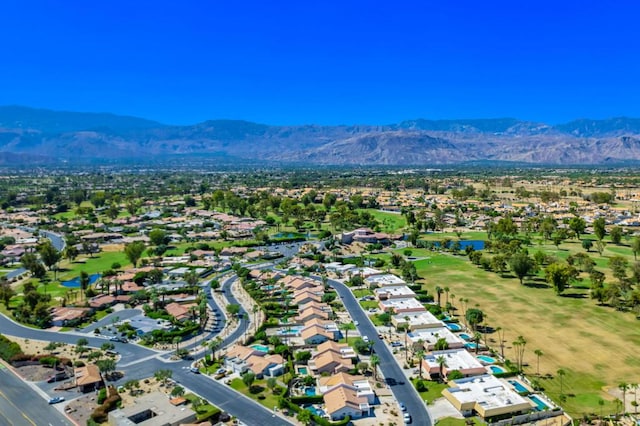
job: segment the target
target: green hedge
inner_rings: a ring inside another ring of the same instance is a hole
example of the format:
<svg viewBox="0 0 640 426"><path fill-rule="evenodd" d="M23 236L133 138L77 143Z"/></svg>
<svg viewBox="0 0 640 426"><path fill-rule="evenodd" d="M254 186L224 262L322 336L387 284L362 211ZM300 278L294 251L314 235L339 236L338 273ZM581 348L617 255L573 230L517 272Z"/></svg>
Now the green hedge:
<svg viewBox="0 0 640 426"><path fill-rule="evenodd" d="M316 395L314 396L301 396L291 397L290 401L295 404L299 405L310 404L318 404L323 402L323 396L321 395Z"/></svg>

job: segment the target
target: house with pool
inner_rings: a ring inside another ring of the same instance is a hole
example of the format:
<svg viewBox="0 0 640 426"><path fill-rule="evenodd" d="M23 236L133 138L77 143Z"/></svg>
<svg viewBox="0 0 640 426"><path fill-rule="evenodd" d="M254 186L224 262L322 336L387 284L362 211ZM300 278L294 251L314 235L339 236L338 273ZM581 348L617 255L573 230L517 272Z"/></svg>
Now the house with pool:
<svg viewBox="0 0 640 426"><path fill-rule="evenodd" d="M442 351L434 351L424 356L422 360L422 368L429 376L432 379L438 378L440 374L440 365L439 360L443 358L445 362L442 369L443 376L446 377L453 371L459 371L464 377L486 374L486 367L477 359L473 356L465 349L454 349Z"/></svg>
<svg viewBox="0 0 640 426"><path fill-rule="evenodd" d="M396 328L401 327L407 327L411 331L421 329L436 328L440 328L445 326L443 322L439 320L430 312L425 310L420 312L414 312L392 316L391 322Z"/></svg>
<svg viewBox="0 0 640 426"><path fill-rule="evenodd" d="M363 376L357 376L342 372L330 376L320 377L318 380L318 385L317 389L319 393L324 395L333 389L338 386L346 386L356 391L357 395L365 398L369 404L375 404L376 398L375 392L370 382Z"/></svg>
<svg viewBox="0 0 640 426"><path fill-rule="evenodd" d="M422 329L418 329L408 333L408 337L410 340L412 345L416 346L421 343L426 351L431 351L435 349L435 346L439 339L444 339L447 343L449 349L453 349L464 348L466 342L457 335L450 331L445 325L441 327L428 328Z"/></svg>
<svg viewBox="0 0 640 426"><path fill-rule="evenodd" d="M370 415L371 407L364 396L359 396L357 391L350 387L345 385L340 385L331 389L324 394L323 398L325 405L325 410L330 419L334 421L341 420L348 416L352 419L357 419Z"/></svg>
<svg viewBox="0 0 640 426"><path fill-rule="evenodd" d="M521 396L506 382L491 375L482 375L455 380L449 382L450 387L442 391L442 395L458 410L466 417L477 415L485 420L493 418L501 418L529 412L533 407L533 403Z"/></svg>
<svg viewBox="0 0 640 426"><path fill-rule="evenodd" d="M398 315L402 315L411 313L416 312L421 312L426 311L425 307L419 301L412 297L410 298L398 298L382 300L379 301L378 305L381 310L385 312L389 312Z"/></svg>

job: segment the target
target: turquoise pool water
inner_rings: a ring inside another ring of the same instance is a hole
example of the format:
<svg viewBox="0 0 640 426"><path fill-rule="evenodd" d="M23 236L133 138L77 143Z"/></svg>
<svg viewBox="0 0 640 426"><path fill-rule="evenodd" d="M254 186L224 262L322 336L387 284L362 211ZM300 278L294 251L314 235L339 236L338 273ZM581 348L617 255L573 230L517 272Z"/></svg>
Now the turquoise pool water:
<svg viewBox="0 0 640 426"><path fill-rule="evenodd" d="M504 368L499 366L492 365L488 367L490 368L490 369L493 374L503 373L506 372L506 368L505 370Z"/></svg>
<svg viewBox="0 0 640 426"><path fill-rule="evenodd" d="M315 396L316 394L316 388L313 386L309 387L306 387L305 390L305 395L308 396Z"/></svg>
<svg viewBox="0 0 640 426"><path fill-rule="evenodd" d="M464 346L468 349L476 349L477 345L476 343L468 342L469 343L465 343Z"/></svg>
<svg viewBox="0 0 640 426"><path fill-rule="evenodd" d="M488 364L493 364L497 361L495 359L489 356L483 355L478 355L477 358L481 361Z"/></svg>
<svg viewBox="0 0 640 426"><path fill-rule="evenodd" d="M253 344L255 345L251 345L250 347L256 350L263 352L269 352L269 347L265 345L257 344Z"/></svg>
<svg viewBox="0 0 640 426"><path fill-rule="evenodd" d="M517 392L529 392L529 391L523 384L516 380L509 380L508 382L514 387Z"/></svg>
<svg viewBox="0 0 640 426"><path fill-rule="evenodd" d="M299 367L298 370L299 374L306 375L308 374L308 370L307 367Z"/></svg>
<svg viewBox="0 0 640 426"><path fill-rule="evenodd" d="M535 395L532 395L528 397L536 404L536 410L538 411L542 411L550 408L552 408L543 401Z"/></svg>
<svg viewBox="0 0 640 426"><path fill-rule="evenodd" d="M464 333L460 333L462 334L459 334L459 337L463 339L469 341L467 340L472 340L472 336L469 335Z"/></svg>
<svg viewBox="0 0 640 426"><path fill-rule="evenodd" d="M299 334L303 327L301 326L292 326L290 327L285 327L278 330L277 334L280 335L294 335Z"/></svg>
<svg viewBox="0 0 640 426"><path fill-rule="evenodd" d="M456 332L454 331L458 331L462 330L461 326L455 323L446 323L446 327L450 330Z"/></svg>
<svg viewBox="0 0 640 426"><path fill-rule="evenodd" d="M322 416L324 415L324 411L323 410L312 405L304 408L309 411L313 414L321 417Z"/></svg>
<svg viewBox="0 0 640 426"><path fill-rule="evenodd" d="M81 287L80 282L80 277L79 277L74 278L74 279L66 281L62 281L61 284L62 286L70 288L79 288ZM96 273L89 276L89 285L93 284L100 278L101 274Z"/></svg>

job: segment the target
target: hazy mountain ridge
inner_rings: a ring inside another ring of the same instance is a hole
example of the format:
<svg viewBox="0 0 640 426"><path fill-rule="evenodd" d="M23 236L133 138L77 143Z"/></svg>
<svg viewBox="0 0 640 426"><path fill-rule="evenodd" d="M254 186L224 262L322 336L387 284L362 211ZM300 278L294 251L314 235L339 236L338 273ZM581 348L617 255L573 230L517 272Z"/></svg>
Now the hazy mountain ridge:
<svg viewBox="0 0 640 426"><path fill-rule="evenodd" d="M324 165L440 165L479 161L518 162L536 164L602 164L619 162L640 161L640 119L622 117L603 120L583 119L557 125L507 118L466 120L409 120L385 126L365 125L322 126L318 125L274 126L238 120L211 120L188 126L165 125L151 120L107 114L62 112L21 107L0 107L0 164L34 163L101 159L145 159L176 155L214 155L251 161L289 162Z"/></svg>

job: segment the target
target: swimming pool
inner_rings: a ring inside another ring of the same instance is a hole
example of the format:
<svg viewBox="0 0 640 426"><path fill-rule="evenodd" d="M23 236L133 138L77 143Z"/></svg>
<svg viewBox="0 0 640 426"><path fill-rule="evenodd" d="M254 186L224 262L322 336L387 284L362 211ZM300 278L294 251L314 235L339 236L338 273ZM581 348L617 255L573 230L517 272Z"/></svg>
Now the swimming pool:
<svg viewBox="0 0 640 426"><path fill-rule="evenodd" d="M80 281L80 277L76 277L71 280L63 281L61 283L62 286L69 288L80 288L81 286ZM91 285L95 283L101 276L101 274L97 273L95 274L91 274L89 277L89 285Z"/></svg>
<svg viewBox="0 0 640 426"><path fill-rule="evenodd" d="M445 324L448 329L455 332L456 331L460 331L462 330L461 326L455 323L447 323Z"/></svg>
<svg viewBox="0 0 640 426"><path fill-rule="evenodd" d="M489 366L491 373L496 374L502 373L506 372L506 369L502 368L504 367L493 365Z"/></svg>
<svg viewBox="0 0 640 426"><path fill-rule="evenodd" d="M489 364L493 364L497 361L495 359L489 356L483 355L479 355L478 354L477 359L484 363Z"/></svg>
<svg viewBox="0 0 640 426"><path fill-rule="evenodd" d="M257 344L253 344L255 345L251 345L250 347L256 350L263 352L269 352L269 347L265 345Z"/></svg>
<svg viewBox="0 0 640 426"><path fill-rule="evenodd" d="M298 373L303 375L307 375L308 373L308 371L307 367L299 367L298 369Z"/></svg>
<svg viewBox="0 0 640 426"><path fill-rule="evenodd" d="M468 349L476 349L476 348L478 345L475 343L469 342L464 344L464 346Z"/></svg>
<svg viewBox="0 0 640 426"><path fill-rule="evenodd" d="M316 388L313 386L309 387L305 387L305 395L308 396L315 396L316 394Z"/></svg>
<svg viewBox="0 0 640 426"><path fill-rule="evenodd" d="M323 410L320 408L313 405L311 405L307 407L304 408L309 411L313 414L317 416L322 417L324 414L324 410Z"/></svg>
<svg viewBox="0 0 640 426"><path fill-rule="evenodd" d="M279 335L295 335L299 334L303 327L301 326L290 326L279 329L277 333Z"/></svg>
<svg viewBox="0 0 640 426"><path fill-rule="evenodd" d="M468 340L466 341L472 340L472 336L469 335L465 333L461 333L460 335L459 333L459 337L465 340Z"/></svg>
<svg viewBox="0 0 640 426"><path fill-rule="evenodd" d="M516 380L508 380L508 381L514 388L517 392L524 392L528 393L529 391L523 384Z"/></svg>
<svg viewBox="0 0 640 426"><path fill-rule="evenodd" d="M546 409L550 409L551 407L550 406L535 395L532 395L528 397L536 404L536 410L538 411L542 411Z"/></svg>

